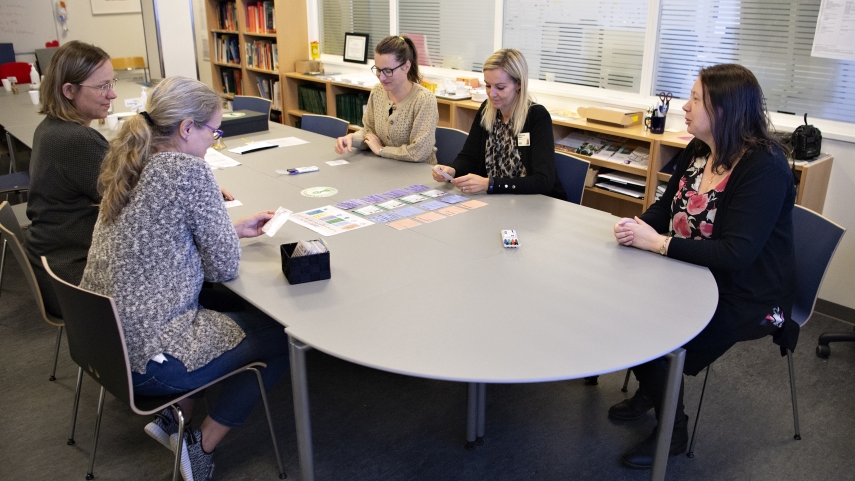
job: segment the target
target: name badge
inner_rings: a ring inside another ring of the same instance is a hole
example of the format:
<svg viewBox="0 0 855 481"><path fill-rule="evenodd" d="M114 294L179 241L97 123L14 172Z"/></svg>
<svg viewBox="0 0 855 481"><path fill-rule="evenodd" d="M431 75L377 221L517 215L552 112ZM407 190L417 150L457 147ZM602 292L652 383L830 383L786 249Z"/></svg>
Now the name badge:
<svg viewBox="0 0 855 481"><path fill-rule="evenodd" d="M526 133L522 133L518 134L518 138L517 143L518 147L526 146L530 146L530 133L524 132Z"/></svg>

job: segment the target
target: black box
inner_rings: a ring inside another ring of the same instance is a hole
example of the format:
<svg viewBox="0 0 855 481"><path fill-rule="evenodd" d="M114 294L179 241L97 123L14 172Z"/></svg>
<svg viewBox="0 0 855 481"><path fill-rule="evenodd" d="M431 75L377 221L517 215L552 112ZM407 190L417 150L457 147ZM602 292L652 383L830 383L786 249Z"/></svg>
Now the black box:
<svg viewBox="0 0 855 481"><path fill-rule="evenodd" d="M228 137L249 134L269 130L268 121L268 114L264 113L246 110L241 110L233 112L224 112L220 128L224 133L223 137Z"/></svg>
<svg viewBox="0 0 855 481"><path fill-rule="evenodd" d="M282 269L290 284L297 284L319 280L331 279L330 259L330 255L329 251L324 253L312 255L296 257L291 257L297 243L291 243L280 245L282 260Z"/></svg>

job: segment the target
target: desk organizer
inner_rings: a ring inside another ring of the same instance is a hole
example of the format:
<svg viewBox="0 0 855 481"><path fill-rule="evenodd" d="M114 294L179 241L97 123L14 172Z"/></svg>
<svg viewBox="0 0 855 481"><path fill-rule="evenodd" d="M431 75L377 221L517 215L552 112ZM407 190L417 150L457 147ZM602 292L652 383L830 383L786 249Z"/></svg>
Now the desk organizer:
<svg viewBox="0 0 855 481"><path fill-rule="evenodd" d="M326 279L331 279L330 258L330 252L306 256L291 257L297 243L290 243L280 245L282 260L282 269L286 277L291 285Z"/></svg>

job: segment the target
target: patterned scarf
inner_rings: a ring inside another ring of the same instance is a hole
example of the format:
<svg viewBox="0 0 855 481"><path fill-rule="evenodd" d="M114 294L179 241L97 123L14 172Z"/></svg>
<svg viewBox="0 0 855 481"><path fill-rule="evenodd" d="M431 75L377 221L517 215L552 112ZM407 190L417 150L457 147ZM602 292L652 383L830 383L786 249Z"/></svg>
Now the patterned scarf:
<svg viewBox="0 0 855 481"><path fill-rule="evenodd" d="M514 138L512 122L505 123L500 120L500 113L494 123L486 145L486 170L489 178L517 178L526 176L526 170L521 161L521 157Z"/></svg>

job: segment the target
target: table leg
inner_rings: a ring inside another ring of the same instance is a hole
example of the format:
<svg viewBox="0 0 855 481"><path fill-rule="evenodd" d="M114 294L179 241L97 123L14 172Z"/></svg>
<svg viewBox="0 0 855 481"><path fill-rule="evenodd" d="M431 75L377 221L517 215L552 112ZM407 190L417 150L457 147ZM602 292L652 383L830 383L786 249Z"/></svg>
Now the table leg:
<svg viewBox="0 0 855 481"><path fill-rule="evenodd" d="M476 428L478 417L478 383L468 383L467 404L466 440L465 449L468 450L474 450L476 438Z"/></svg>
<svg viewBox="0 0 855 481"><path fill-rule="evenodd" d="M314 476L310 414L306 371L305 354L311 347L289 335L289 346L294 409L301 479L305 481L314 481Z"/></svg>
<svg viewBox="0 0 855 481"><path fill-rule="evenodd" d="M15 156L15 146L14 141L10 133L6 131L6 139L10 157L9 175L17 171L16 161Z"/></svg>
<svg viewBox="0 0 855 481"><path fill-rule="evenodd" d="M486 383L478 383L477 386L478 403L477 420L477 435L475 441L475 446L480 446L484 444L483 438L485 434L485 419L486 397Z"/></svg>
<svg viewBox="0 0 855 481"><path fill-rule="evenodd" d="M663 408L659 419L656 450L650 479L656 481L664 480L673 428L685 358L685 352L684 348L679 348L666 355L669 362L668 376L663 401Z"/></svg>

